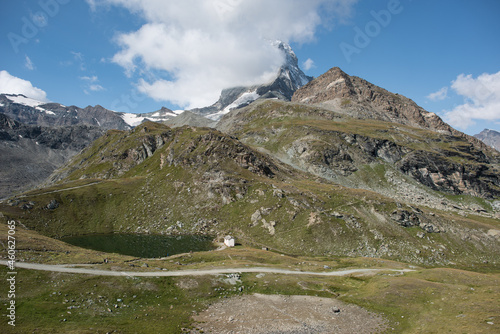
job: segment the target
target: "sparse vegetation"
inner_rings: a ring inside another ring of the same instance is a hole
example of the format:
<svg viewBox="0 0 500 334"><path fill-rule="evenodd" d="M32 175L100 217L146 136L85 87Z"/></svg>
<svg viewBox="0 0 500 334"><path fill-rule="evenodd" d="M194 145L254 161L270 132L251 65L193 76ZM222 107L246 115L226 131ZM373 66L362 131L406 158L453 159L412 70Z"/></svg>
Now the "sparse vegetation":
<svg viewBox="0 0 500 334"><path fill-rule="evenodd" d="M270 266L294 270L320 271L354 267L407 268L411 265L417 271L400 275L388 272L372 276L326 277L304 277L267 274L264 278L244 273L236 286L212 276L186 278L113 278L49 273L19 270L19 328L24 331L55 332L181 332L190 329L192 315L220 298L249 293L284 294L304 294L338 298L383 315L397 333L441 332L445 331L475 333L500 328L494 317L498 314L500 246L496 232L500 226L491 199L434 189L412 173L423 168L404 170L403 162L425 159L444 166L460 166L464 172L487 165L473 147L462 139L404 125L371 120L352 119L318 107L264 100L248 107L228 135L212 129L184 127L174 129L148 122L131 131L110 131L59 172L59 182L46 188L34 190L0 204L3 220L13 219L18 222L18 260L55 264L78 263L109 270L171 270L257 266ZM169 234L198 234L213 235L220 240L226 234L234 235L240 245L234 249L186 254L159 260L141 259L80 249L55 240L63 236L115 232ZM478 183L494 195L496 186L490 177L496 167L490 163L491 170L482 170ZM0 242L6 242L6 224L0 226Z"/></svg>
<svg viewBox="0 0 500 334"><path fill-rule="evenodd" d="M347 99L344 99L343 101L342 99L341 106L344 107L351 104L351 100Z"/></svg>

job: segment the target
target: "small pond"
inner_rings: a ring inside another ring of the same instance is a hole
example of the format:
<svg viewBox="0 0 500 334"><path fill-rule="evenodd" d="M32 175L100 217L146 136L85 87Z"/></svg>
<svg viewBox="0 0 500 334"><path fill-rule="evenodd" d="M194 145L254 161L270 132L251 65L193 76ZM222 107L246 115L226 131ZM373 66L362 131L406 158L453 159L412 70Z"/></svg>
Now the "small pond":
<svg viewBox="0 0 500 334"><path fill-rule="evenodd" d="M208 236L190 235L173 236L157 235L114 234L104 234L100 235L87 235L62 238L61 241L80 247L105 252L147 258L158 258L193 251L207 251L215 248L212 242L213 238Z"/></svg>

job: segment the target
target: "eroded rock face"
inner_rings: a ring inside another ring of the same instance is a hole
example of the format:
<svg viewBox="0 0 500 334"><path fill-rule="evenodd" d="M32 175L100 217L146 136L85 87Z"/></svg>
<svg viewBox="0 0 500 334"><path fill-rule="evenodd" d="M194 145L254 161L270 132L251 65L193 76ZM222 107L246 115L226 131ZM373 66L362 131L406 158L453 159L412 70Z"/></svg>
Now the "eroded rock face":
<svg viewBox="0 0 500 334"><path fill-rule="evenodd" d="M423 151L415 151L405 156L400 162L396 163L401 171L411 176L423 184L435 190L450 192L458 194L467 194L481 197L492 198L500 195L500 181L498 177L498 172L486 164L476 163L455 163L435 153Z"/></svg>

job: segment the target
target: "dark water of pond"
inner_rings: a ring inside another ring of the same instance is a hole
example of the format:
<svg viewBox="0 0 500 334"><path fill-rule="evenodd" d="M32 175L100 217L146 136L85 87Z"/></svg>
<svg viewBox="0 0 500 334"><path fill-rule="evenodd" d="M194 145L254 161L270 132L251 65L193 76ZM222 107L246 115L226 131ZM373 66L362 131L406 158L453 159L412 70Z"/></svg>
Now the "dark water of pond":
<svg viewBox="0 0 500 334"><path fill-rule="evenodd" d="M105 252L147 258L155 258L169 256L182 253L213 250L215 247L212 242L213 238L208 236L190 235L175 236L153 235L115 234L105 234L101 235L91 235L68 237L61 239L61 241L80 247Z"/></svg>

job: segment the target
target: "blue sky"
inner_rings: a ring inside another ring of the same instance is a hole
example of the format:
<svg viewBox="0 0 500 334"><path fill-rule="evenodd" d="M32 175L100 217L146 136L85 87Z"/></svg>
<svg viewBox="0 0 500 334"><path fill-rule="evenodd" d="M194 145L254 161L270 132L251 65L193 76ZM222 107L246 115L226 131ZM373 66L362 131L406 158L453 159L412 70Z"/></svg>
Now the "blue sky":
<svg viewBox="0 0 500 334"><path fill-rule="evenodd" d="M107 108L127 112L150 112L165 106L174 110L211 104L215 101L221 88L233 85L251 84L270 79L282 59L266 40L279 39L290 41L307 75L318 76L335 66L389 90L409 97L426 109L436 113L457 128L469 134L475 134L485 128L500 130L500 2L496 0L467 1L463 0L375 0L371 1L339 0L276 0L272 2L261 0L187 0L183 1L147 0L19 0L0 3L0 90L16 87L20 92L67 105L87 106L99 104Z"/></svg>

